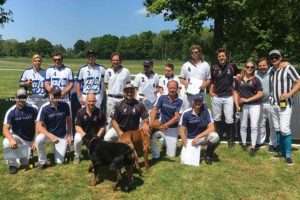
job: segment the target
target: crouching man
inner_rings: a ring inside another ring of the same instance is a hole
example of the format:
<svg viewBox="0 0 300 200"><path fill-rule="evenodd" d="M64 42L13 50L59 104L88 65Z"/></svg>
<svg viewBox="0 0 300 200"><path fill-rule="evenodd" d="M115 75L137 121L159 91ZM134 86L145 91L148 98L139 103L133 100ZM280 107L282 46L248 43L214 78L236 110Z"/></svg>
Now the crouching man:
<svg viewBox="0 0 300 200"><path fill-rule="evenodd" d="M219 135L215 131L214 122L212 118L211 114L207 107L203 103L203 95L197 95L193 97L192 104L192 108L188 109L182 114L179 125L181 126L179 131L182 141L182 142L185 147L190 140L193 146L207 144L206 155L205 160L207 164L212 164L212 158L219 141Z"/></svg>
<svg viewBox="0 0 300 200"><path fill-rule="evenodd" d="M71 128L71 121L69 105L61 100L61 88L54 86L49 96L49 102L44 104L41 108L38 114L37 121L37 130L38 134L35 140L36 142L38 152L39 168L43 169L48 166L45 145L46 142L50 142L54 144L55 149L54 154L55 164L63 164L67 146L72 141Z"/></svg>
<svg viewBox="0 0 300 200"><path fill-rule="evenodd" d="M3 124L3 136L4 134L3 146L4 158L7 158L9 167L9 174L17 174L19 164L16 159L19 159L21 167L28 168L30 152L33 146L33 142L35 134L35 121L37 114L37 108L30 105L26 103L27 94L25 89L21 88L17 90L16 99L16 104L14 105L6 112Z"/></svg>
<svg viewBox="0 0 300 200"><path fill-rule="evenodd" d="M74 164L79 164L80 160L80 156L81 150L82 138L87 134L91 134L93 138L94 137L101 137L105 134L106 117L104 113L100 111L100 109L96 107L96 101L97 103L96 95L92 93L88 93L86 97L85 107L81 108L77 113L77 115L75 121L75 127L76 133L74 139Z"/></svg>

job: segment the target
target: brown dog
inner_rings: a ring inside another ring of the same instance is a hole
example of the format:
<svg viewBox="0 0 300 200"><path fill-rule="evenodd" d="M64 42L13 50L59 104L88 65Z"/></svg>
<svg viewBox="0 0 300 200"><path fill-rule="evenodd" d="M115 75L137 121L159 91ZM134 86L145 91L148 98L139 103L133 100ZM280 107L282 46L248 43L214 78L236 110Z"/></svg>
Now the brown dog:
<svg viewBox="0 0 300 200"><path fill-rule="evenodd" d="M136 156L136 165L137 169L141 169L140 168L138 161L138 157L142 155L143 153L145 168L148 169L149 167L149 165L148 156L150 148L150 137L149 133L146 133L141 129L138 130L130 131L125 132L124 134L120 136L119 141L123 143L127 144L133 149L134 149Z"/></svg>

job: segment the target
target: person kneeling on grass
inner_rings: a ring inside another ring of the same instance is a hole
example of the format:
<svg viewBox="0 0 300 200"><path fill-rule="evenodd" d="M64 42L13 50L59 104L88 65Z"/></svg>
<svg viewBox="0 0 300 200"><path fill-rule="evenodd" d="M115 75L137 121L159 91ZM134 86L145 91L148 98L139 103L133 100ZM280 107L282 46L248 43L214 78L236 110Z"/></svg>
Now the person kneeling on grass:
<svg viewBox="0 0 300 200"><path fill-rule="evenodd" d="M186 110L182 115L179 123L180 127L179 132L182 139L183 146L187 146L188 141L191 141L192 145L195 146L206 144L207 145L206 154L205 160L207 164L212 164L212 158L215 150L219 143L219 135L215 131L214 122L212 118L211 114L207 107L203 103L203 99L204 99L202 95L197 95L193 97L192 104L192 108Z"/></svg>
<svg viewBox="0 0 300 200"><path fill-rule="evenodd" d="M24 88L17 89L16 100L16 104L14 105L6 112L3 124L3 135L6 137L3 141L3 147L4 159L7 159L9 167L9 174L17 174L19 162L18 164L17 160L19 160L22 168L28 169L29 160L30 152L34 145L33 142L35 134L35 121L37 114L37 106L34 107L29 104L26 104L27 93Z"/></svg>
<svg viewBox="0 0 300 200"><path fill-rule="evenodd" d="M61 100L61 88L54 86L49 96L50 98L50 102L43 104L38 114L37 121L37 130L38 134L35 139L37 147L38 153L39 168L42 169L46 168L48 164L47 159L45 145L46 141L52 142L55 146L54 158L56 164L62 164L66 153L67 145L68 144L70 145L72 140L71 129L72 122L71 121L69 105Z"/></svg>

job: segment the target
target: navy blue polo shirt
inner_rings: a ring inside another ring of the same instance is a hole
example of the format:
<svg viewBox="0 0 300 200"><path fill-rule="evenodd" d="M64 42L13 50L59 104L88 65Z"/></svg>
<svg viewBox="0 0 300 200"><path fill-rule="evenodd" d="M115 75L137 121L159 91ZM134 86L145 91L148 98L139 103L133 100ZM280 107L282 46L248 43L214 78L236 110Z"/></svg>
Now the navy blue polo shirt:
<svg viewBox="0 0 300 200"><path fill-rule="evenodd" d="M258 91L263 91L262 89L262 85L260 81L257 77L255 77L251 79L246 81L243 80L239 81L236 82L235 89L239 94L241 98L249 98L257 94ZM243 104L252 105L256 105L261 103L262 101L262 99L259 99L257 100L245 103Z"/></svg>
<svg viewBox="0 0 300 200"><path fill-rule="evenodd" d="M15 134L19 136L23 139L27 141L33 141L35 134L35 120L37 116L38 110L37 112L37 108L33 107L30 105L26 104L23 108L19 109L15 105L13 106L6 112L5 117L3 124L9 124L11 127L13 134Z"/></svg>
<svg viewBox="0 0 300 200"><path fill-rule="evenodd" d="M179 112L183 102L181 99L177 98L174 100L173 100L167 95L161 95L155 105L155 107L157 107L160 112L160 119L161 123L165 123L167 122L174 117L175 112ZM170 128L175 128L178 126L178 122L170 126Z"/></svg>
<svg viewBox="0 0 300 200"><path fill-rule="evenodd" d="M58 102L58 103L57 107L55 107L48 102L42 106L39 112L37 119L37 121L40 121L44 123L48 131L52 133L56 136L62 138L64 138L66 134L66 117L70 117L70 111L69 106L67 103L63 102Z"/></svg>
<svg viewBox="0 0 300 200"><path fill-rule="evenodd" d="M187 128L187 137L188 139L192 139L194 138L200 133L207 129L209 123L213 123L213 119L212 119L211 115L206 106L203 105L203 106L199 114L196 114L193 110L192 108L191 108L187 110L182 114L180 122L180 126L183 126Z"/></svg>

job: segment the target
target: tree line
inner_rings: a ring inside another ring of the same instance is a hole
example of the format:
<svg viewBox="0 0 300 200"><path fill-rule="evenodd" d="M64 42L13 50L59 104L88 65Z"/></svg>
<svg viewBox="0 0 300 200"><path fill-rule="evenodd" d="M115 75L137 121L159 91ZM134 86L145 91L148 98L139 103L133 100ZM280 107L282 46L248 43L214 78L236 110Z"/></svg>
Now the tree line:
<svg viewBox="0 0 300 200"><path fill-rule="evenodd" d="M99 59L108 59L113 51L119 51L125 59L157 59L161 60L176 59L186 59L188 56L190 46L195 43L200 44L203 48L203 50L208 59L213 54L212 43L213 34L209 30L205 29L198 34L183 34L179 32L169 31L167 30L156 33L148 31L128 36L123 36L119 37L114 35L108 34L91 38L89 41L81 40L77 40L74 44L72 48L65 48L61 45L56 45L43 38L32 38L23 42L19 42L15 39L5 40L0 40L0 56L30 57L33 53L38 53L48 58L54 52L58 51L63 53L66 57L77 58L84 58L87 50L92 49L96 52Z"/></svg>

